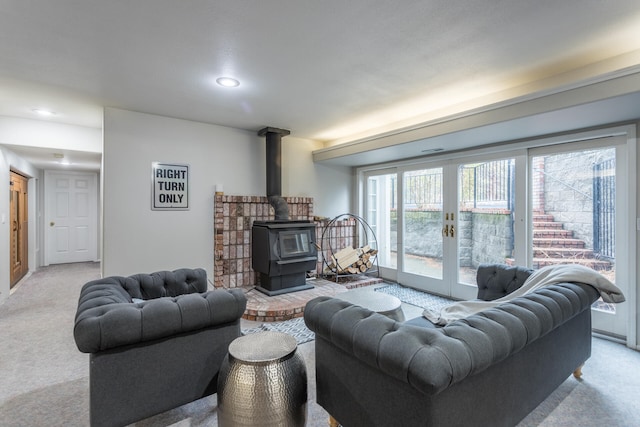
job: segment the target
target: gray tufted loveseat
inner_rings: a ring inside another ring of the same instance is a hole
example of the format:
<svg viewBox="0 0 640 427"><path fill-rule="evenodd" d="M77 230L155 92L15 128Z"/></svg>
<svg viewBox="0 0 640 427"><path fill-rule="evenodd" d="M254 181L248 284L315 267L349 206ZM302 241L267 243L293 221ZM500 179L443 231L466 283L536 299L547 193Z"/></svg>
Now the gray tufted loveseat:
<svg viewBox="0 0 640 427"><path fill-rule="evenodd" d="M92 426L122 426L176 407L216 392L218 371L231 341L240 335L240 319L246 307L246 297L240 289L207 291L208 284L205 269L180 269L125 277L114 276L92 281L84 285L81 291L75 320L74 337L79 351L90 354L90 418Z"/></svg>
<svg viewBox="0 0 640 427"><path fill-rule="evenodd" d="M436 327L423 318L401 323L339 299L319 297L309 302L304 311L305 323L315 334L317 401L336 420L344 426L514 426L574 372L577 376L582 365L591 355L591 305L599 296L597 290L586 284L562 283L536 290L527 295L441 327ZM496 299L520 287L532 270L501 265L481 265L477 276L479 296L488 299Z"/></svg>

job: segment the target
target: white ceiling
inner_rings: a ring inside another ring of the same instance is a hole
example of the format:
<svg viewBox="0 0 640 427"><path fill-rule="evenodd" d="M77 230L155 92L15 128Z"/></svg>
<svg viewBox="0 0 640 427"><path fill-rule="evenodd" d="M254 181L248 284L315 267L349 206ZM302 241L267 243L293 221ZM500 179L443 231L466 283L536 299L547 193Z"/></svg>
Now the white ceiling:
<svg viewBox="0 0 640 427"><path fill-rule="evenodd" d="M583 79L592 79L640 64L634 53L640 51L640 3L636 0L498 0L469 2L422 0L384 1L356 0L345 1L255 0L147 0L125 1L83 0L0 0L0 116L34 119L33 108L49 108L57 113L49 121L92 127L101 127L103 106L108 106L258 131L265 125L290 129L292 136L323 141L329 147L475 109L513 96L526 96L542 90L553 90L553 84L566 88ZM241 83L237 89L222 88L214 83L218 76L235 76Z"/></svg>

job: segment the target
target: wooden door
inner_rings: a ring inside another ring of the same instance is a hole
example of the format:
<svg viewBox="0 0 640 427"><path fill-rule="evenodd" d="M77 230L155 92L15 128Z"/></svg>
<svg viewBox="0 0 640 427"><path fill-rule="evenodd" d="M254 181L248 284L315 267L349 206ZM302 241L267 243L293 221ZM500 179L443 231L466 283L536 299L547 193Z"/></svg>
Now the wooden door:
<svg viewBox="0 0 640 427"><path fill-rule="evenodd" d="M10 225L11 229L10 236L10 260L11 264L10 277L10 287L13 287L29 271L28 260L28 212L27 197L28 179L21 175L11 171L10 182Z"/></svg>

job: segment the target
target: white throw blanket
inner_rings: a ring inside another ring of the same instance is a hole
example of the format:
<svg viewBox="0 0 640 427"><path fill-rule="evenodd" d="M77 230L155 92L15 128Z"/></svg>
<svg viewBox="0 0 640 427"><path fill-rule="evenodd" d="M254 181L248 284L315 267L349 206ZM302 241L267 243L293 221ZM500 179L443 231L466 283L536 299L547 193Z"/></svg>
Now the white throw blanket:
<svg viewBox="0 0 640 427"><path fill-rule="evenodd" d="M439 311L424 310L423 316L435 324L444 325L454 320L463 318L529 293L537 289L547 286L560 283L586 283L597 289L604 301L610 303L619 303L624 302L625 298L620 289L599 273L585 266L571 264L569 265L557 265L544 267L532 273L522 286L518 289L504 297L491 301L483 301L479 300L458 302L446 307Z"/></svg>

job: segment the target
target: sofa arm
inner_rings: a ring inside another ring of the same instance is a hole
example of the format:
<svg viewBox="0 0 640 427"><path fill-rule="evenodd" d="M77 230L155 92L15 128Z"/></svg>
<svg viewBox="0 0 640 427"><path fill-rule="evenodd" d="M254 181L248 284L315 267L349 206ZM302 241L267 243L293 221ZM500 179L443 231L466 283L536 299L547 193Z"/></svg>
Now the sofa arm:
<svg viewBox="0 0 640 427"><path fill-rule="evenodd" d="M170 297L158 298L137 303L118 302L79 309L75 319L74 336L77 347L81 352L92 353L116 347L144 342L172 336L209 327L238 321L244 312L247 300L242 290L237 289L217 290L202 293L194 293Z"/></svg>
<svg viewBox="0 0 640 427"><path fill-rule="evenodd" d="M478 267L476 279L478 291L477 298L486 301L491 301L505 296L521 287L534 270L525 267L517 266L510 266L503 264L482 264Z"/></svg>

